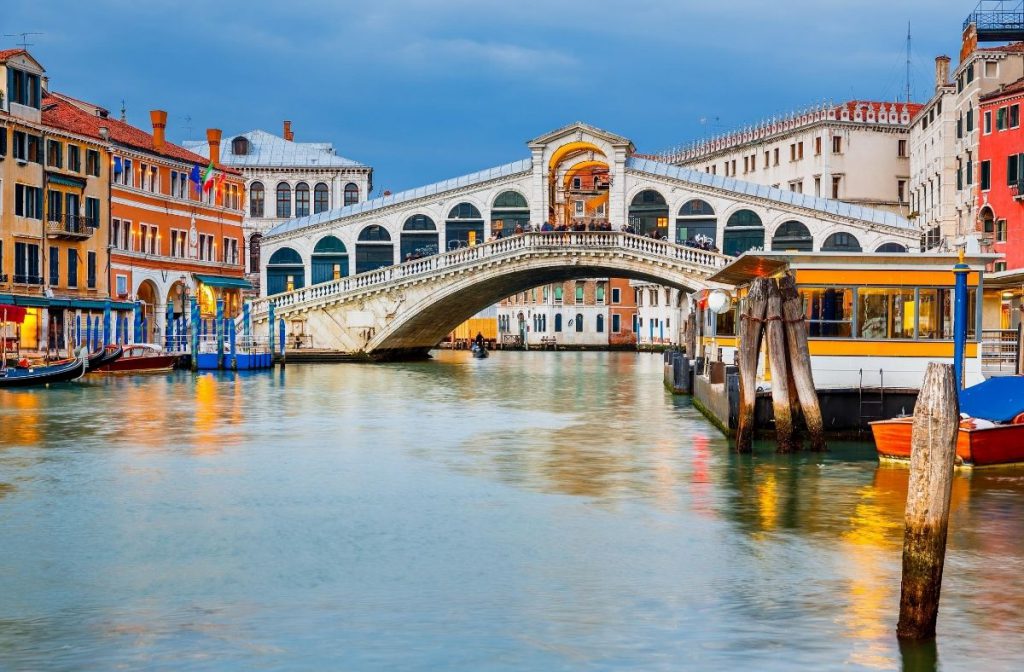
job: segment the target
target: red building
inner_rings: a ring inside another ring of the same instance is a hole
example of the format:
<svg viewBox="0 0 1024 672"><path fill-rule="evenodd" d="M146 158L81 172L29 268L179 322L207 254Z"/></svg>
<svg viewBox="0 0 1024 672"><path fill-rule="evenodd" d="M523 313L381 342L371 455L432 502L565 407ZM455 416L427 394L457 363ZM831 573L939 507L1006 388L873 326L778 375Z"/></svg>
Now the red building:
<svg viewBox="0 0 1024 672"><path fill-rule="evenodd" d="M982 241L989 241L985 249L1005 255L1005 261L996 261L994 267L996 271L1024 268L1024 129L1021 125L1021 108L1024 103L1024 78L980 98L981 136L979 146L978 195L979 226L983 232ZM973 169L968 162L968 166L958 166L961 173Z"/></svg>

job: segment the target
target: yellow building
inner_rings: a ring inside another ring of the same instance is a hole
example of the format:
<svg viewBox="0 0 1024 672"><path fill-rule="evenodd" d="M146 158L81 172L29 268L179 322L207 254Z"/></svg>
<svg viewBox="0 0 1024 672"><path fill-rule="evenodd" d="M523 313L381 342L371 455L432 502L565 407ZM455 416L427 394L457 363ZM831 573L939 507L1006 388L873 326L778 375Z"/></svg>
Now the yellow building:
<svg viewBox="0 0 1024 672"><path fill-rule="evenodd" d="M25 49L0 50L0 192L2 219L0 223L0 303L24 306L29 311L21 327L7 336L16 337L21 350L65 352L76 344L75 326L79 319L98 319L107 309L113 314L133 310L133 304L109 302L108 251L110 188L109 154L104 142L52 128L43 123L42 115L47 103L45 70Z"/></svg>

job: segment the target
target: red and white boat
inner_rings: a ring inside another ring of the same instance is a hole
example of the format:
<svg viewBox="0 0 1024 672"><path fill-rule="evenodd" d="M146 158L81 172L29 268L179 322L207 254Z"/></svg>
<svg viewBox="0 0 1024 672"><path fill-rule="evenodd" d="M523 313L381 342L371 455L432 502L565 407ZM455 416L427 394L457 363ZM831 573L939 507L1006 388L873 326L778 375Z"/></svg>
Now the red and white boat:
<svg viewBox="0 0 1024 672"><path fill-rule="evenodd" d="M119 359L96 369L100 373L139 373L164 372L172 370L180 355L164 353L160 346L152 344L137 343L124 347L124 353Z"/></svg>
<svg viewBox="0 0 1024 672"><path fill-rule="evenodd" d="M959 400L961 413L967 416L960 423L956 449L958 466L973 467L1004 465L1024 465L1024 376L1008 376L991 379L961 391ZM909 461L911 450L912 417L902 417L870 423L879 458L884 461Z"/></svg>

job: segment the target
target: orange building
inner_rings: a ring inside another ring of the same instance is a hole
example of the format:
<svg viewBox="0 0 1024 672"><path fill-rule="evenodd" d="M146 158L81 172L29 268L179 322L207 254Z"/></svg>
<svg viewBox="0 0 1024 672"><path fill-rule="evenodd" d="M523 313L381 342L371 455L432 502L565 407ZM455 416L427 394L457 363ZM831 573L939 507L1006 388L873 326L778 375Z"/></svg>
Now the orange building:
<svg viewBox="0 0 1024 672"><path fill-rule="evenodd" d="M109 279L111 295L118 300L136 302L145 318L143 340L161 343L166 334L166 315L187 316L192 301L198 301L203 318L214 317L218 300L223 299L225 316L234 318L240 311L242 290L251 287L244 278L243 237L242 231L244 184L239 171L219 165L220 130L209 129L210 160L165 140L167 112L151 111L152 132L144 131L120 120L110 118L106 109L59 94L52 94L43 113L45 123L79 134L101 139L109 145L110 161ZM213 187L200 191L194 178L212 164L214 168Z"/></svg>

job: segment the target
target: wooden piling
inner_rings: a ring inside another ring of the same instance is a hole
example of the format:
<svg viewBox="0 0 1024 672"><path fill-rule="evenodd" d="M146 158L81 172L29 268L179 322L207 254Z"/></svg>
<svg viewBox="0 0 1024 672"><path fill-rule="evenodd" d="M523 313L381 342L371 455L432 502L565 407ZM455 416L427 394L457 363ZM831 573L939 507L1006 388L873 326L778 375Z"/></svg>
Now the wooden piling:
<svg viewBox="0 0 1024 672"><path fill-rule="evenodd" d="M786 347L797 393L813 451L823 452L827 450L822 416L819 402L814 384L807 338L807 328L802 304L793 275L788 272L778 280L782 302L782 313L784 320Z"/></svg>
<svg viewBox="0 0 1024 672"><path fill-rule="evenodd" d="M790 400L789 380L790 376L785 339L785 330L782 314L782 301L779 286L775 279L769 281L765 325L765 337L767 344L767 352L772 374L771 389L776 433L777 453L788 453L794 451L793 432L793 415Z"/></svg>
<svg viewBox="0 0 1024 672"><path fill-rule="evenodd" d="M928 364L913 416L910 474L906 507L900 609L897 634L900 639L918 640L934 638L935 633L946 545L950 500L959 424L959 405L954 371L951 365L932 362Z"/></svg>
<svg viewBox="0 0 1024 672"><path fill-rule="evenodd" d="M770 281L766 278L755 278L748 290L745 308L741 316L738 358L739 380L739 398L738 421L736 435L736 452L751 452L755 425L755 411L757 368L762 339Z"/></svg>

